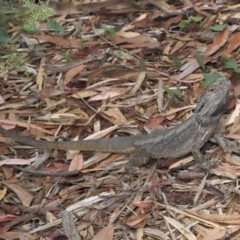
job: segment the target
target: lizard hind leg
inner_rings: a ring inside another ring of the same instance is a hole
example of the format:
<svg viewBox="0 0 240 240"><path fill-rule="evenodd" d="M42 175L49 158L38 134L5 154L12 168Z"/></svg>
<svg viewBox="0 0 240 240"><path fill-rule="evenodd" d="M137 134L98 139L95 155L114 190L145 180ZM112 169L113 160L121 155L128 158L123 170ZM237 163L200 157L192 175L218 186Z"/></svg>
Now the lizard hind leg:
<svg viewBox="0 0 240 240"><path fill-rule="evenodd" d="M213 167L216 167L219 163L219 159L215 159L207 160L200 151L201 150L195 149L193 149L192 152L193 157L196 164L201 168L208 171Z"/></svg>
<svg viewBox="0 0 240 240"><path fill-rule="evenodd" d="M131 176L133 174L135 174L139 172L139 167L143 165L146 165L149 161L149 155L146 150L145 148L137 148L137 150L135 154L127 163L125 167L126 172Z"/></svg>
<svg viewBox="0 0 240 240"><path fill-rule="evenodd" d="M192 151L191 150L195 163L201 168L207 170L209 170L209 164L205 159L203 155L200 151L199 148L193 148Z"/></svg>

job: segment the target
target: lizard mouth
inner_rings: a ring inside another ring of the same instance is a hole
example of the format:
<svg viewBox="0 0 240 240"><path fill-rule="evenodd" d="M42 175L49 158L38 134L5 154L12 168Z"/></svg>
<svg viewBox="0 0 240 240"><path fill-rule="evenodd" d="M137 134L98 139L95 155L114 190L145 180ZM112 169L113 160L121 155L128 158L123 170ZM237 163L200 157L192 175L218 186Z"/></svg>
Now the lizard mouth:
<svg viewBox="0 0 240 240"><path fill-rule="evenodd" d="M228 103L229 102L226 102L222 104L217 105L219 106L214 110L210 116L212 117L216 117L223 114L225 111L227 107Z"/></svg>

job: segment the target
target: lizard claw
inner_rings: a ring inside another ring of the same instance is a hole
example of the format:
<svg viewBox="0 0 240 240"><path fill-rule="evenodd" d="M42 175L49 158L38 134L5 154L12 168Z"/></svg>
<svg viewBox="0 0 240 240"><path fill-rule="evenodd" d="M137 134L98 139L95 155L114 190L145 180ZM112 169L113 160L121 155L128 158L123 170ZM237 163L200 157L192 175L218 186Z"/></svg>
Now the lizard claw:
<svg viewBox="0 0 240 240"><path fill-rule="evenodd" d="M201 164L197 164L200 168L207 171L208 172L213 168L217 167L221 161L218 159L211 159L213 160L205 161L205 162Z"/></svg>
<svg viewBox="0 0 240 240"><path fill-rule="evenodd" d="M128 166L128 163L125 167L125 169L127 173L130 177L132 179L133 179L133 175L134 175L140 172L139 167Z"/></svg>
<svg viewBox="0 0 240 240"><path fill-rule="evenodd" d="M200 161L196 161L196 164L201 168L207 171L208 171L212 168L216 167L221 161L218 159L212 159L210 160Z"/></svg>
<svg viewBox="0 0 240 240"><path fill-rule="evenodd" d="M131 176L132 175L139 173L139 167L148 163L149 159L148 154L146 154L144 148L141 152L141 150L139 150L138 154L133 157L133 158L129 160L125 167L126 172Z"/></svg>
<svg viewBox="0 0 240 240"><path fill-rule="evenodd" d="M240 154L240 147L236 144L230 144L232 145L228 145L223 148L224 152L229 152L230 153L234 152L235 153Z"/></svg>
<svg viewBox="0 0 240 240"><path fill-rule="evenodd" d="M212 160L208 161L208 168L209 166L208 170L212 169L210 168L215 168L216 167L220 164L221 160L217 159L210 159Z"/></svg>

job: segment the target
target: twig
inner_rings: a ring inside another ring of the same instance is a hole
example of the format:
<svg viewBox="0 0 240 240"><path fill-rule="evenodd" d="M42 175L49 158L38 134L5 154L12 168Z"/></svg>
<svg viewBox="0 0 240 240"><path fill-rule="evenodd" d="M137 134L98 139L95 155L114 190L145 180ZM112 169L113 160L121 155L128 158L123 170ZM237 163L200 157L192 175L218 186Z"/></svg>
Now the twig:
<svg viewBox="0 0 240 240"><path fill-rule="evenodd" d="M46 176L51 176L58 177L58 176L62 177L66 177L74 175L75 175L79 172L76 170L75 170L68 172L59 172L51 173L37 170L31 169L26 169L16 166L11 166L16 170L17 170L31 174L35 175Z"/></svg>
<svg viewBox="0 0 240 240"><path fill-rule="evenodd" d="M164 17L168 17L182 15L186 15L187 13L187 11L185 10L179 11L173 12L175 11L169 11L164 8L163 7L152 0L147 0L149 3L153 5L158 9L165 13Z"/></svg>

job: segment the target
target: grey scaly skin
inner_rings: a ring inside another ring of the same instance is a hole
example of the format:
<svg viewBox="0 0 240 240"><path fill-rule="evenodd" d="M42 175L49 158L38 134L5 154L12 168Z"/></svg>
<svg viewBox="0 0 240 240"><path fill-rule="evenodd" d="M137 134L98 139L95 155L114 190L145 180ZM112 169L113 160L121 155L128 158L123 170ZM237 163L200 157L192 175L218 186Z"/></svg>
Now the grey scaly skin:
<svg viewBox="0 0 240 240"><path fill-rule="evenodd" d="M226 78L220 78L207 88L200 98L194 114L184 122L175 127L168 130L160 131L156 131L150 134L125 137L118 137L107 139L68 141L52 141L36 140L15 134L14 132L5 130L4 128L0 127L0 132L12 138L16 141L40 148L47 149L77 150L90 151L114 152L121 153L131 153L135 155L132 158L126 165L126 169L128 173L135 173L139 167L148 163L150 158L156 159L159 158L179 158L192 152L194 159L198 165L204 168L208 168L205 161L204 157L200 151L204 144L212 137L214 138L219 145L221 147L226 151L234 151L237 147L231 147L219 131L219 122L221 117L225 111L229 101L230 81Z"/></svg>

